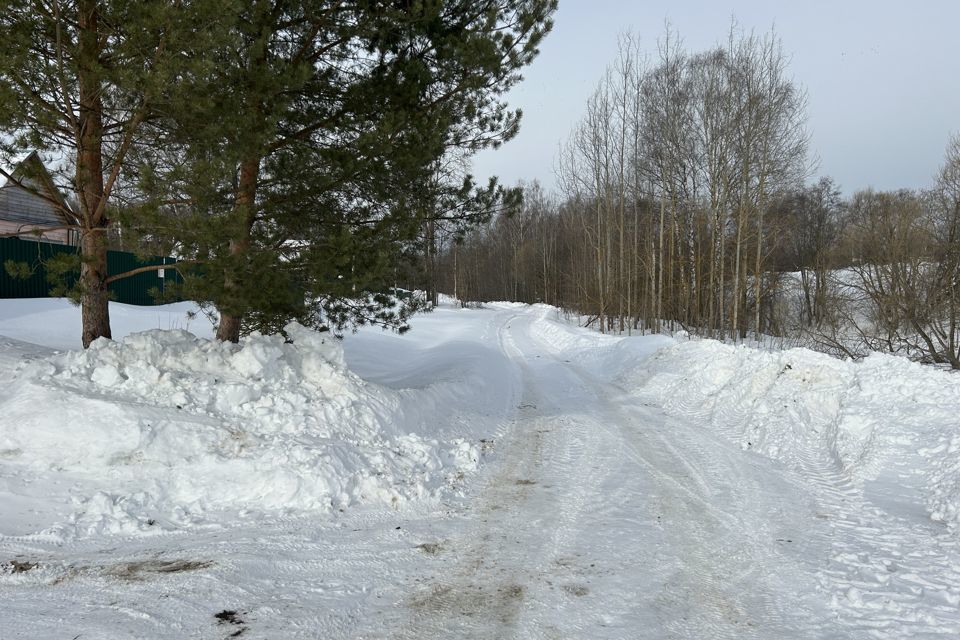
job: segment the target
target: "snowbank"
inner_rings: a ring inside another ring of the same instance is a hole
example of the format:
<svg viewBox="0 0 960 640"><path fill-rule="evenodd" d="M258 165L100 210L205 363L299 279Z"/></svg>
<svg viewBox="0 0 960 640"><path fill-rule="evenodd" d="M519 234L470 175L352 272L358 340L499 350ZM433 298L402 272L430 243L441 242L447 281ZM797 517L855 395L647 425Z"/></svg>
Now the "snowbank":
<svg viewBox="0 0 960 640"><path fill-rule="evenodd" d="M751 450L811 473L808 478L832 474L861 488L882 476L898 484L915 484L931 518L957 528L960 523L960 376L893 356L874 354L860 362L845 361L804 349L773 352L705 340L675 343L622 373L618 381L637 392L641 400L661 405L667 414L695 419Z"/></svg>
<svg viewBox="0 0 960 640"><path fill-rule="evenodd" d="M23 365L0 400L0 461L8 486L50 482L54 495L68 485L69 515L44 532L57 539L100 533L149 532L207 521L214 512L333 510L361 502L397 503L433 495L477 464L479 451L462 438L441 442L412 433L421 426L404 422L398 393L363 381L347 369L339 341L291 323L286 329L292 343L279 336L252 335L239 346L198 338L182 330L155 330L132 334L117 343L100 339L86 351L51 355Z"/></svg>
<svg viewBox="0 0 960 640"><path fill-rule="evenodd" d="M532 332L539 344L551 352L589 370L591 374L604 379L615 378L623 371L646 359L663 347L674 343L674 338L660 334L654 334L629 338L587 330L571 324L558 308L540 304L533 306L537 313L532 321Z"/></svg>

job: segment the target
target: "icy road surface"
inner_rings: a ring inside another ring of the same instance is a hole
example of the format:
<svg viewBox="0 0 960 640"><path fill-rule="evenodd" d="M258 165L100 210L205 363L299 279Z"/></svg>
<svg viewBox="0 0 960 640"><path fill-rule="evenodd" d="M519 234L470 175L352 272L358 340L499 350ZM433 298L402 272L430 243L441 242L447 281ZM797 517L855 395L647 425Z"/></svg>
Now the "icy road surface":
<svg viewBox="0 0 960 640"><path fill-rule="evenodd" d="M480 472L464 477L459 494L391 507L363 505L330 515L252 515L154 535L95 536L54 544L29 536L0 536L0 561L19 563L0 577L0 638L579 638L869 638L956 637L960 632L960 558L953 534L918 508L899 512L854 484L816 449L798 450L792 466L748 450L693 416L699 407L680 411L635 393L620 374L673 341L658 337L623 342L553 322L548 308L501 305L478 311L443 309L418 319L407 337L365 331L345 341L348 365L367 380L408 394L431 433L470 435L484 452ZM29 347L6 339L4 357L40 357Z"/></svg>

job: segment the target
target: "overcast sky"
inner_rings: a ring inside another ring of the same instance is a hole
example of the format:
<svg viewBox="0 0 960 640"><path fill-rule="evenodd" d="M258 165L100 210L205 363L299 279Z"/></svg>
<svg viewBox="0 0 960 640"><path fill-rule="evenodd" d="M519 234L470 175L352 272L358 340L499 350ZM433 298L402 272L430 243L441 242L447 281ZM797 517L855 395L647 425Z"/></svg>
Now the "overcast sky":
<svg viewBox="0 0 960 640"><path fill-rule="evenodd" d="M960 0L805 0L792 2L692 0L560 0L553 31L545 38L539 57L524 71L525 80L508 95L510 104L525 111L520 135L496 151L485 151L475 159L474 170L479 179L498 174L504 183L537 179L550 188L555 186L553 166L558 144L582 115L587 98L617 53L617 35L628 30L640 36L642 48L653 57L667 20L678 31L688 51L701 51L725 39L732 16L746 30L768 31L773 25L791 59L790 75L807 90L811 150L819 160L816 175L832 175L847 194L869 186L879 189L928 187L941 162L949 135L960 131Z"/></svg>

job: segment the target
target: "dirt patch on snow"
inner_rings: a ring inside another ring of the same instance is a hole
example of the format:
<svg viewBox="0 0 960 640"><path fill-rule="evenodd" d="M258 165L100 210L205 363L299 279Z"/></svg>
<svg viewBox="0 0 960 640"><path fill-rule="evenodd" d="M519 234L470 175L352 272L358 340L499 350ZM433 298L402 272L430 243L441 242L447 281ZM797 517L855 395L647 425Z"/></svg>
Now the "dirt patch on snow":
<svg viewBox="0 0 960 640"><path fill-rule="evenodd" d="M12 560L5 563L0 563L0 571L11 574L24 573L38 567L37 563L16 560Z"/></svg>
<svg viewBox="0 0 960 640"><path fill-rule="evenodd" d="M478 618L497 619L501 625L509 625L515 621L527 589L522 585L510 583L496 587L483 585L457 585L441 584L435 585L428 591L414 597L410 603L411 609L445 618L449 615L460 615L470 618Z"/></svg>
<svg viewBox="0 0 960 640"><path fill-rule="evenodd" d="M127 580L142 580L152 574L170 574L194 571L207 568L214 564L209 561L199 561L179 559L177 560L150 560L119 563L110 567L106 573L115 577Z"/></svg>
<svg viewBox="0 0 960 640"><path fill-rule="evenodd" d="M231 625L240 627L227 635L228 638L238 637L248 631L250 627L244 626L245 622L237 611L225 609L213 615L217 620L219 625Z"/></svg>
<svg viewBox="0 0 960 640"><path fill-rule="evenodd" d="M416 548L420 550L429 555L435 555L439 553L442 549L442 545L440 543L428 542L419 544Z"/></svg>

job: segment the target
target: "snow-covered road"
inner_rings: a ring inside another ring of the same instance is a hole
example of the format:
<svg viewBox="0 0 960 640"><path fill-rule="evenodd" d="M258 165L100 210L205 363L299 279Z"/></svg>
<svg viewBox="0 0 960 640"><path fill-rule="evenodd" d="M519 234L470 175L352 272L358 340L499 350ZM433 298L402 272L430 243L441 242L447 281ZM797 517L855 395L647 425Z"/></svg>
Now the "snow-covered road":
<svg viewBox="0 0 960 640"><path fill-rule="evenodd" d="M638 406L629 396L538 342L533 322L538 316L527 310L500 314L499 344L517 369L519 399L515 417L501 445L502 457L435 559L405 598L400 637L551 638L747 638L776 638L821 636L829 616L818 604L812 574L802 558L827 551L808 495L762 460L663 415L654 407Z"/></svg>
<svg viewBox="0 0 960 640"><path fill-rule="evenodd" d="M814 448L794 451L792 462L754 451L718 425L732 406L706 407L676 388L670 397L654 394L631 368L674 342L661 336L625 341L554 322L551 308L503 304L482 310L443 309L419 319L404 337L367 331L346 340L347 363L366 380L399 393L404 419L443 439L468 438L484 453L480 470L453 479L455 490L399 505L360 504L327 514L264 512L209 519L193 526L129 535L98 535L51 541L49 537L0 535L0 561L13 568L0 575L0 638L720 638L857 638L956 637L960 630L960 559L954 531L931 521L922 510L897 510L906 500L890 489L897 481L879 472L869 484L858 483ZM0 506L18 504L11 477L0 478ZM7 341L3 358L41 357L30 348Z"/></svg>

